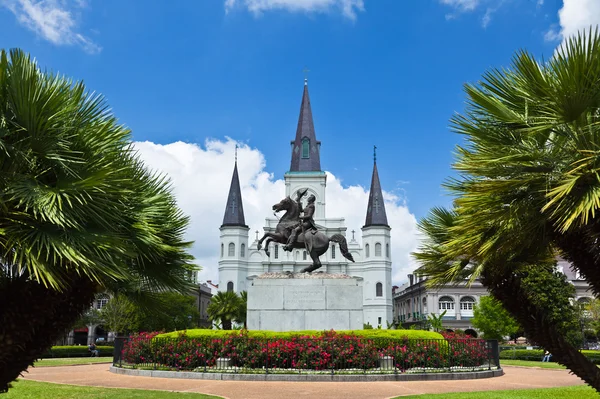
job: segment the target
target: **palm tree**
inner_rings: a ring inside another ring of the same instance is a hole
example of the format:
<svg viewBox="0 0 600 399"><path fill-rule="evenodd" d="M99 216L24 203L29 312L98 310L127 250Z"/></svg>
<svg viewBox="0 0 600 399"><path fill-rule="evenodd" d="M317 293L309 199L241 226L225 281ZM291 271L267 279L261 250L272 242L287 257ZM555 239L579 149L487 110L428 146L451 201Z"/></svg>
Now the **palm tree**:
<svg viewBox="0 0 600 399"><path fill-rule="evenodd" d="M62 76L41 71L34 60L20 50L12 50L9 54L0 50L0 304L0 391L6 391L10 383L58 339L60 334L75 323L78 318L91 304L96 293L103 291L123 293L140 300L157 291L170 289L187 292L191 287L185 276L193 267L188 250L190 244L182 239L189 221L177 207L167 179L148 172L131 147L131 131L117 123L101 96L88 92L82 82L76 83Z"/></svg>
<svg viewBox="0 0 600 399"><path fill-rule="evenodd" d="M240 312L240 305L241 299L234 291L221 291L211 298L211 301L207 309L207 312L211 321L220 322L223 330L232 330L232 321L238 317Z"/></svg>
<svg viewBox="0 0 600 399"><path fill-rule="evenodd" d="M600 293L600 248L597 243L600 232L600 38L596 29L568 40L549 61L541 63L524 51L517 53L509 70L489 70L478 84L465 85L468 98L465 113L452 118L452 130L465 136L466 144L458 147L455 167L460 177L448 181L446 185L456 197L453 211L434 210L429 219L420 224L428 239L417 255L433 282L439 284L467 277L474 279L480 277L482 281L531 336L553 353L555 357L596 389L600 390L600 372L565 340L560 328L547 317L547 312L531 300L525 280L534 268L547 270L557 256L562 256L584 275L595 293Z"/></svg>
<svg viewBox="0 0 600 399"><path fill-rule="evenodd" d="M242 291L239 295L238 311L234 321L239 324L242 324L244 329L248 328L247 327L247 291Z"/></svg>

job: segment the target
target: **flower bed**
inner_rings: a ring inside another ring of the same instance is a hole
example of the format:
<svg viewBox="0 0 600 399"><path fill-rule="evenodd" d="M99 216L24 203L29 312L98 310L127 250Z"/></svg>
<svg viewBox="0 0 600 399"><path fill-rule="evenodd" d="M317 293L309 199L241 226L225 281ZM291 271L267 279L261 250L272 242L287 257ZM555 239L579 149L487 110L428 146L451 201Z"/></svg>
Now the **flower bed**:
<svg viewBox="0 0 600 399"><path fill-rule="evenodd" d="M152 334L132 336L124 346L122 353L122 361L133 367L163 367L179 370L220 371L224 369L267 370L291 370L291 372L332 370L365 372L370 371L405 372L416 369L431 370L488 367L491 356L486 341L473 339L433 340L398 338L367 339L353 334L330 331L313 336L292 336L280 338L251 337L245 330L222 338L206 336L191 338L184 335L177 338L162 338Z"/></svg>

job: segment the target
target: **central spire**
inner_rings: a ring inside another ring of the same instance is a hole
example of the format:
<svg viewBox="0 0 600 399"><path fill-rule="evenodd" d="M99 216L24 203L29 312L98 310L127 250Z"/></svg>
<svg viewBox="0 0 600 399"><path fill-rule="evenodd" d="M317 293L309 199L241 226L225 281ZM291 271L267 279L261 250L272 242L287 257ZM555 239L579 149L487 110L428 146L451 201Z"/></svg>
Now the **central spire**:
<svg viewBox="0 0 600 399"><path fill-rule="evenodd" d="M304 172L321 171L320 162L320 142L316 138L308 89L307 79L305 79L304 87L299 117L295 139L292 143L292 156L290 172Z"/></svg>
<svg viewBox="0 0 600 399"><path fill-rule="evenodd" d="M237 151L238 147L236 144L235 153L235 164L231 182L222 226L233 226L246 227L242 199L237 164Z"/></svg>
<svg viewBox="0 0 600 399"><path fill-rule="evenodd" d="M370 190L367 213L364 227L375 226L385 226L389 227L383 197L376 161L376 148L374 145L374 153L373 151L374 162L373 171Z"/></svg>

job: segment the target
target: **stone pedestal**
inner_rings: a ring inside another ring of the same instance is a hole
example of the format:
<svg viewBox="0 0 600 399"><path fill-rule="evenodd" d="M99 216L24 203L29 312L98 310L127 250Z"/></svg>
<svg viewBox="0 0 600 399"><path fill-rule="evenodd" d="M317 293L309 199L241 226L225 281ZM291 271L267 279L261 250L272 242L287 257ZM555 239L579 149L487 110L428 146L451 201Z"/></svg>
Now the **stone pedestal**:
<svg viewBox="0 0 600 399"><path fill-rule="evenodd" d="M363 283L362 278L344 275L322 274L266 273L262 276L249 277L248 291L247 324L249 330L293 331L306 330L347 330L363 328Z"/></svg>

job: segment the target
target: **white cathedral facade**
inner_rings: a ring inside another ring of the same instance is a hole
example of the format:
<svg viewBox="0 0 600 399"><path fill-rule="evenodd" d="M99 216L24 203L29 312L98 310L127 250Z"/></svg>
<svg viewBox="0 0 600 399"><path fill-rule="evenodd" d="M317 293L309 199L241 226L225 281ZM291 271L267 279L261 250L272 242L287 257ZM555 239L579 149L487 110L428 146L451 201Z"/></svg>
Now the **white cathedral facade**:
<svg viewBox="0 0 600 399"><path fill-rule="evenodd" d="M369 198L364 209L366 216L360 241L353 234L348 238L344 218L327 218L326 213L327 176L320 166L320 142L316 140L307 82L305 82L296 136L291 143L291 169L284 174L286 195L294 199L299 190L309 188L304 200L311 194L316 197L316 209L314 219L317 226L325 235L341 234L347 237L349 251L355 260L354 264L343 257L337 244L331 243L328 251L320 257L323 266L315 272L337 273L346 274L363 280L363 321L374 327L387 328L387 323L393 322L392 301L392 270L390 228L388 224L376 162L374 162ZM249 277L260 275L266 272L298 272L312 262L305 250L284 251L281 244L270 244L270 258L266 255L264 249L257 250L258 237L250 237L249 228L245 223L242 198L236 161L234 169L224 217L220 232L219 291L248 291ZM263 232L274 232L278 222L276 218L266 218ZM278 203L282 198L272 198L272 204Z"/></svg>

